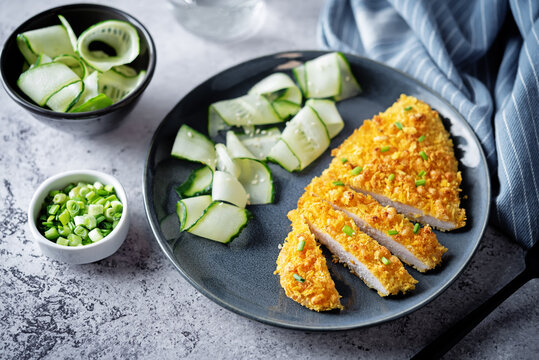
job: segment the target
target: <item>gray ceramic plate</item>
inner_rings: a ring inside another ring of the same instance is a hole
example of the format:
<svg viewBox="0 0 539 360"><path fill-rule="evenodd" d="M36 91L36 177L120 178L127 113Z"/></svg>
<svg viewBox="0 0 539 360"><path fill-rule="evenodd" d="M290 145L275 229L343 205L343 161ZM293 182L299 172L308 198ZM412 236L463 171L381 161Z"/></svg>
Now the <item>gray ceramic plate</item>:
<svg viewBox="0 0 539 360"><path fill-rule="evenodd" d="M449 249L441 268L422 275L409 267L410 274L419 281L415 291L405 296L382 298L342 266L328 261L328 266L342 299L345 310L338 312L317 313L304 308L287 297L279 284L279 276L273 275L278 248L291 228L285 214L295 207L297 200L312 177L320 174L330 161L329 150L301 173L290 174L274 164L270 165L276 184L276 203L269 205L250 207L255 217L240 236L228 246L196 237L187 233L179 234L178 219L173 215L178 198L173 189L184 180L195 165L172 158L169 154L177 131L183 122L205 133L208 105L215 101L242 95L255 83L275 71L284 71L290 74L290 69L300 63L323 54L318 51L298 51L267 56L248 61L217 74L186 95L166 117L155 132L149 151L143 182L145 208L150 225L162 250L182 275L199 291L223 307L250 318L273 325L306 330L336 330L363 327L395 319L420 308L442 293L462 271L472 256L482 236L487 222L490 199L490 182L485 157L477 140L468 124L453 107L427 87L398 71L373 61L351 55L347 56L354 72L364 90L360 96L339 103L338 107L346 125L341 134L332 141L331 146L335 147L366 119L390 106L403 93L414 96L428 103L443 115L446 127L452 135L463 178L463 205L467 211L468 223L464 229L448 233L437 233L439 241Z"/></svg>

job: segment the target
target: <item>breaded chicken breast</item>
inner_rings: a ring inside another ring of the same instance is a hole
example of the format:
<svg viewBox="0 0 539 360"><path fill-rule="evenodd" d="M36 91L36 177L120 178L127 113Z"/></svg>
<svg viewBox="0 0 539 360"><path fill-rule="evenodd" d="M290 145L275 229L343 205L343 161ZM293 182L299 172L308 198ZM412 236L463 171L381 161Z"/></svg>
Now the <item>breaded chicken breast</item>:
<svg viewBox="0 0 539 360"><path fill-rule="evenodd" d="M441 230L451 230L465 226L465 210L460 207L460 195L461 174L458 170L458 164L453 151L453 143L444 127L439 114L425 103L413 97L401 95L400 99L384 112L368 120L338 147L331 152L335 157L326 173L330 177L341 181L355 190L370 195L383 205L390 205L399 212L416 221L433 226Z"/></svg>
<svg viewBox="0 0 539 360"><path fill-rule="evenodd" d="M442 255L448 250L438 242L436 236L429 225L420 228L419 224L414 225L392 207L380 205L377 201L370 196L355 192L338 181L334 181L326 177L319 178L315 177L306 188L306 192L326 201L334 208L343 212L354 220L359 229L387 248L403 262L414 267L421 272L434 268L442 261Z"/></svg>
<svg viewBox="0 0 539 360"><path fill-rule="evenodd" d="M414 289L417 282L406 270L397 257L391 255L390 251L362 232L355 224L353 220L340 211L335 210L327 202L305 192L298 202L298 210L308 224L315 237L331 251L336 259L344 264L356 275L364 281L366 285L376 290L380 296L394 295L400 292L404 293Z"/></svg>
<svg viewBox="0 0 539 360"><path fill-rule="evenodd" d="M275 274L280 274L280 283L288 297L306 307L316 311L324 311L343 308L340 302L340 296L336 289L327 267L326 260L320 248L308 226L297 210L293 210L287 215L292 223L292 230L287 237L277 259L277 267Z"/></svg>

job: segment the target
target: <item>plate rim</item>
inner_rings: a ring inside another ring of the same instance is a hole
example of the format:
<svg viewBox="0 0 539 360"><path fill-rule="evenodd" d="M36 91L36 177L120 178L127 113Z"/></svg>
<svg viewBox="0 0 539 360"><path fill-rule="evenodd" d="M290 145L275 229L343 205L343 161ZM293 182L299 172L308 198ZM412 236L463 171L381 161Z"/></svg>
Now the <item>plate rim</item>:
<svg viewBox="0 0 539 360"><path fill-rule="evenodd" d="M399 74L436 97L455 113L460 119L462 124L469 132L478 149L481 161L484 165L487 191L487 207L485 217L482 223L478 238L473 248L464 258L464 262L442 287L428 297L408 308L394 314L366 323L359 323L347 325L319 326L295 324L253 314L226 301L215 295L204 287L200 285L178 266L175 260L167 247L167 240L162 237L159 230L159 222L152 213L151 205L153 197L148 182L148 167L156 140L156 136L163 126L165 121L180 103L212 79L226 72L266 58L274 58L280 55L293 54L304 55L317 53L319 56L336 51L328 50L287 50L260 56L246 60L215 73L189 90L163 118L155 130L149 143L142 176L142 193L146 220L150 226L153 235L166 257L190 285L213 302L237 314L262 323L292 330L313 331L319 332L328 331L340 331L370 327L392 321L417 311L438 297L447 290L463 272L476 252L486 230L490 215L492 196L490 173L484 150L472 127L460 112L448 101L437 92L422 82L402 71L375 60L359 55L342 52L347 58L355 58L361 61L369 62L390 72L395 72Z"/></svg>

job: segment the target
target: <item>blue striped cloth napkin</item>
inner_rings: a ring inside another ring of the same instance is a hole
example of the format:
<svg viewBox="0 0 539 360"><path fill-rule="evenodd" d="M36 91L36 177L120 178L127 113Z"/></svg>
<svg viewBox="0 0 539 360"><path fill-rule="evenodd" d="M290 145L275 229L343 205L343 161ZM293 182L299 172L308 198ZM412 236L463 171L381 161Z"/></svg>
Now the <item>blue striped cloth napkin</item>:
<svg viewBox="0 0 539 360"><path fill-rule="evenodd" d="M453 0L328 0L321 15L319 26L319 41L323 47L363 55L404 71L435 90L451 103L471 125L484 147L494 184L495 200L491 221L525 247L531 247L539 236L539 0Z"/></svg>

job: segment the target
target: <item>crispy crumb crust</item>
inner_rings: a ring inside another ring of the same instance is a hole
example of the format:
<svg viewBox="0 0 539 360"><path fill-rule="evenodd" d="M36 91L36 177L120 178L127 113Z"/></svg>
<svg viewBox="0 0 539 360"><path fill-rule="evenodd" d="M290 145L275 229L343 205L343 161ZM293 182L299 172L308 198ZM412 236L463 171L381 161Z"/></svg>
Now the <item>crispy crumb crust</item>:
<svg viewBox="0 0 539 360"><path fill-rule="evenodd" d="M442 255L448 250L438 242L436 236L429 225L420 229L417 234L413 233L414 225L392 207L380 205L377 201L370 196L358 193L345 186L338 186L334 185L331 179L315 177L306 188L306 191L342 209L346 210L362 219L370 226L386 234L391 230L399 231L397 235L392 235L391 238L396 242L402 245L430 269L436 267L442 261Z"/></svg>
<svg viewBox="0 0 539 360"><path fill-rule="evenodd" d="M343 247L345 251L351 254L366 267L369 272L379 281L389 294L393 295L401 292L405 293L414 289L417 282L406 270L398 258L392 255L388 249L380 245L374 240L367 235L361 232L355 224L353 220L340 211L335 210L326 202L306 192L302 196L298 201L298 209L306 220L317 228L326 233ZM345 234L342 229L346 225L353 229L354 233L352 236ZM381 261L383 256L390 262L387 266ZM387 295L380 292L377 293L381 296Z"/></svg>
<svg viewBox="0 0 539 360"><path fill-rule="evenodd" d="M280 283L288 297L308 308L317 311L325 311L343 308L340 302L340 296L336 289L327 267L326 260L320 248L304 219L298 213L296 209L289 212L288 216L292 223L292 230L288 235L283 245L277 260L277 268L274 274L280 274ZM298 245L301 240L306 241L302 251L297 250ZM293 276L294 273L306 280L303 283L296 280Z"/></svg>
<svg viewBox="0 0 539 360"><path fill-rule="evenodd" d="M331 152L335 157L326 173L332 177L340 180L353 187L382 195L392 200L416 208L437 219L455 224L456 228L465 227L465 210L460 208L459 187L462 179L453 150L453 143L443 125L438 113L425 103L415 98L403 94L390 108L368 120L338 147ZM362 171L355 176L349 172L357 166L362 167ZM425 179L425 186L416 186L416 180ZM427 161L421 157L421 151L426 155ZM348 162L342 163L340 158L346 158ZM394 174L394 179L390 180L390 174ZM418 141L422 135L424 140ZM420 176L421 171L426 175ZM401 123L402 130L398 128Z"/></svg>

